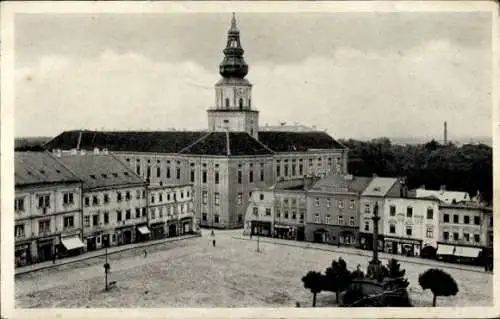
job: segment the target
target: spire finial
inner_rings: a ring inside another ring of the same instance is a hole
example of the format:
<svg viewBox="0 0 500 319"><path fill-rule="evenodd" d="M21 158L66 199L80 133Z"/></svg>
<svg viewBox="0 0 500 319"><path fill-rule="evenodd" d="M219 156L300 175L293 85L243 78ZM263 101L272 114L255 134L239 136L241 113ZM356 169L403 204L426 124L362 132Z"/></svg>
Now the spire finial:
<svg viewBox="0 0 500 319"><path fill-rule="evenodd" d="M236 20L235 16L235 12L233 12L232 15L231 26L231 30L237 30Z"/></svg>

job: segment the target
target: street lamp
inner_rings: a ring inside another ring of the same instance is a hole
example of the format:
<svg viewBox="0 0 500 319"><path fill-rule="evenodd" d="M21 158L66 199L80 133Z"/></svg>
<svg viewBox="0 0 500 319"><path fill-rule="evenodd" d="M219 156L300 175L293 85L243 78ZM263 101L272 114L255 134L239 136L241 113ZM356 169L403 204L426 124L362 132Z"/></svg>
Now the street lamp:
<svg viewBox="0 0 500 319"><path fill-rule="evenodd" d="M105 249L105 262L104 266L105 274L105 290L107 291L109 290L108 281L108 275L110 268L110 264L108 262L108 257L107 246Z"/></svg>
<svg viewBox="0 0 500 319"><path fill-rule="evenodd" d="M367 276L372 277L377 277L380 271L381 263L378 257L378 223L380 219L378 212L379 207L377 202L376 202L373 210L373 214L372 219L374 227L373 228L373 245L372 249L373 253L372 259L369 263L367 270Z"/></svg>
<svg viewBox="0 0 500 319"><path fill-rule="evenodd" d="M257 252L260 252L259 246L260 240L261 224L260 214L260 210L258 210L257 213L258 220L257 231Z"/></svg>

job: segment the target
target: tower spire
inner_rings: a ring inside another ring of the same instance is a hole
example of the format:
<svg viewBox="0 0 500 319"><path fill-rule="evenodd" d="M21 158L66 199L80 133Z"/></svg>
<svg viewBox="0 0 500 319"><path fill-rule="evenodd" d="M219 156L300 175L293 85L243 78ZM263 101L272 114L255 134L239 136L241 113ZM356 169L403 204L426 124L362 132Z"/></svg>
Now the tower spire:
<svg viewBox="0 0 500 319"><path fill-rule="evenodd" d="M224 55L224 58L219 67L219 71L221 75L225 78L238 78L242 79L247 75L248 71L248 66L244 60L243 56L244 52L240 42L240 32L237 26L236 22L235 13L233 13L231 21L231 25L227 35L227 42L226 47L223 51Z"/></svg>

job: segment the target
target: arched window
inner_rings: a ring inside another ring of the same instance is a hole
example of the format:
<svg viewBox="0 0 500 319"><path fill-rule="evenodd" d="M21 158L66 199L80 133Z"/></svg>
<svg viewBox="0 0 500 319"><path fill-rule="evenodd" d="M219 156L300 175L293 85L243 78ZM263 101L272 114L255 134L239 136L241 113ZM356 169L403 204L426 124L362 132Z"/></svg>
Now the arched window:
<svg viewBox="0 0 500 319"><path fill-rule="evenodd" d="M229 108L230 107L230 103L228 98L225 99L225 104L226 108Z"/></svg>
<svg viewBox="0 0 500 319"><path fill-rule="evenodd" d="M243 109L243 100L241 97L239 100L239 106L240 110Z"/></svg>

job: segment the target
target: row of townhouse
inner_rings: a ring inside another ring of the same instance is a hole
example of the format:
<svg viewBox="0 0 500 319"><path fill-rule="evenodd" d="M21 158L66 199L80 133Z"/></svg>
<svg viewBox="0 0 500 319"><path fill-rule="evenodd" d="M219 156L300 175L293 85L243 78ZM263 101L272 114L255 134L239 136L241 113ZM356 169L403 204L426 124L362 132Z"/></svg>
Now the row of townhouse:
<svg viewBox="0 0 500 319"><path fill-rule="evenodd" d="M430 250L429 254L448 255L476 258L480 252L493 246L493 222L492 209L469 197L466 192L456 192L448 191L444 188L435 191L422 188L408 190L404 179L379 177L357 177L350 175L332 175L316 180L309 178L281 181L268 188L254 190L247 208L244 234L256 234L260 229L261 235L358 247L364 249L373 249L373 217L375 206L378 206L379 224L378 249L389 253L419 256L423 250Z"/></svg>
<svg viewBox="0 0 500 319"><path fill-rule="evenodd" d="M15 240L15 257L16 265L20 266L35 262L40 262L93 250L147 240L181 235L195 231L192 184L158 185L151 186L112 154L97 151L88 153L82 152L15 152L15 198L14 202Z"/></svg>

